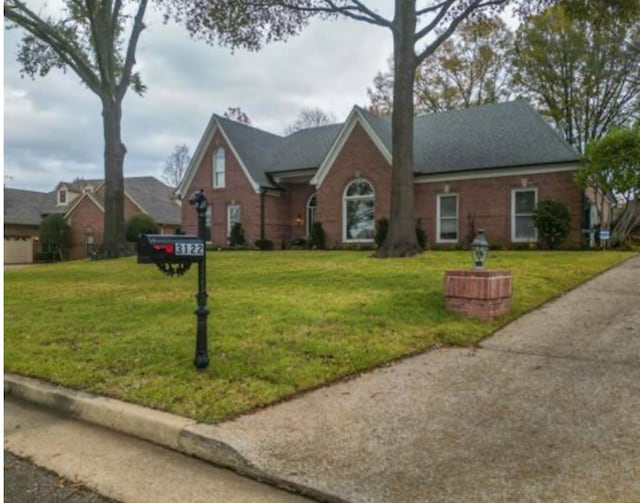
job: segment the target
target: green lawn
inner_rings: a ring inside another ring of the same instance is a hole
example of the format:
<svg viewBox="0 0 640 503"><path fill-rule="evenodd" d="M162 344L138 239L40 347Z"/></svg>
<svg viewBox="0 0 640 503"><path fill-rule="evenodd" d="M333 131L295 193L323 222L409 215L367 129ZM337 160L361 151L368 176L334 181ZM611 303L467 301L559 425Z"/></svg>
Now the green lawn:
<svg viewBox="0 0 640 503"><path fill-rule="evenodd" d="M513 271L514 293L511 315L492 322L477 322L454 316L443 309L442 287L444 270L470 266L469 252L430 252L410 259L376 260L361 252L221 252L208 254L210 367L202 374L194 371L196 267L182 277L168 278L151 265L138 265L132 257L115 261L75 262L5 271L5 296L4 331L5 371L27 375L207 421L218 421L405 355L425 351L435 345L472 345L515 317L552 298L626 258L630 252L491 252L488 267Z"/></svg>

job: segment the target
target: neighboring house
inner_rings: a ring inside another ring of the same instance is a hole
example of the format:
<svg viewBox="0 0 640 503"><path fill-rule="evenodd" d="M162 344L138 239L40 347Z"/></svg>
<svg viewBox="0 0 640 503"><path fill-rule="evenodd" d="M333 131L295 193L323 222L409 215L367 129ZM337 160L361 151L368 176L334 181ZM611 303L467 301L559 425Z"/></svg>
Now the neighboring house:
<svg viewBox="0 0 640 503"><path fill-rule="evenodd" d="M49 214L58 213L63 215L71 230L69 257L75 259L89 257L94 250L99 250L103 241L104 219L104 180L77 180L73 182L60 182L52 192L44 193L5 188L5 263L33 262L34 251L39 251L37 240L41 219ZM125 177L125 220L140 212L149 214L160 227L162 233L173 233L180 224L180 203L175 198L173 189L152 177ZM31 253L26 253L26 245L19 252L13 241L19 242L23 239L10 239L24 235L31 244Z"/></svg>
<svg viewBox="0 0 640 503"><path fill-rule="evenodd" d="M4 193L4 264L20 264L33 262L34 257L39 248L38 243L39 228L42 217L42 209L47 203L50 197L47 193L5 188Z"/></svg>
<svg viewBox="0 0 640 503"><path fill-rule="evenodd" d="M210 221L212 243L225 245L233 223L241 222L248 242L266 237L278 246L287 246L293 238L308 235L313 221L321 222L330 248L373 242L376 220L389 216L392 156L390 118L375 116L355 106L344 123L307 129L283 137L213 115L199 143L183 181L176 191L179 197L188 199L193 191L203 188L211 205ZM580 155L522 100L415 117L414 177L415 214L426 231L431 246L467 246L477 230L483 227L491 244L513 247L538 240L531 215L539 200L550 198L566 202L572 215L572 228L568 243L574 245L580 243L588 201L573 181ZM189 233L196 233L196 212L186 203L182 208L182 228Z"/></svg>

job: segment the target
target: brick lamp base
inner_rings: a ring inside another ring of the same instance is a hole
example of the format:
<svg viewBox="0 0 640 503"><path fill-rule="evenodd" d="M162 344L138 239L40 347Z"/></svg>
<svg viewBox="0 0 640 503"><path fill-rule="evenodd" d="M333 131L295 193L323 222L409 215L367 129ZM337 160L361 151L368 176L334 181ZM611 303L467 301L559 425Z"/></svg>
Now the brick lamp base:
<svg viewBox="0 0 640 503"><path fill-rule="evenodd" d="M512 280L511 273L507 271L497 271L454 270L445 272L444 285L445 308L453 313L482 320L490 320L508 313L512 294Z"/></svg>

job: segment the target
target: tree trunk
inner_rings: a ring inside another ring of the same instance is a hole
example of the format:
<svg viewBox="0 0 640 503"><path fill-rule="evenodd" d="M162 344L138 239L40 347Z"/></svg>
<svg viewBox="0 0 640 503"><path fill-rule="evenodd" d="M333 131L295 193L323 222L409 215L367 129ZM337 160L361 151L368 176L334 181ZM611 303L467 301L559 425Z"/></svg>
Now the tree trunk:
<svg viewBox="0 0 640 503"><path fill-rule="evenodd" d="M392 173L389 227L387 238L373 256L381 258L412 256L422 252L416 237L416 225L414 213L414 114L413 93L414 77L417 65L414 47L414 37L416 26L415 0L396 0L393 35L394 45L394 61L395 83L393 93L392 130Z"/></svg>
<svg viewBox="0 0 640 503"><path fill-rule="evenodd" d="M104 175L105 179L104 214L104 253L107 258L118 258L123 250L125 243L124 198L124 189L123 166L126 148L121 139L121 103L110 99L103 99L103 121L105 149L104 154Z"/></svg>

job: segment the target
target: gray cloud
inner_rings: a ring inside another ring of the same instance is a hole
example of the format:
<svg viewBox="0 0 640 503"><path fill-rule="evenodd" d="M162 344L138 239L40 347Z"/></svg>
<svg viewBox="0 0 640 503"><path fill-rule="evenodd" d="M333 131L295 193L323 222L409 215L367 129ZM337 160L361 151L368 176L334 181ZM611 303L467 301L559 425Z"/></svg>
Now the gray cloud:
<svg viewBox="0 0 640 503"><path fill-rule="evenodd" d="M386 60L391 52L391 34L386 30L361 23L345 21L336 22L314 21L301 35L286 42L271 45L256 53L238 50L233 55L227 48L213 47L191 39L182 27L162 23L160 14L151 12L147 19L148 28L142 35L137 56L137 68L149 89L143 98L128 92L123 105L123 140L128 150L125 165L126 176L151 175L160 178L163 162L177 144L186 143L193 152L212 113L222 114L229 106L240 106L250 117L254 126L280 134L303 107L318 107L333 114L340 120L344 119L353 105L366 103L366 88L378 70L386 68ZM4 67L5 87L4 100L5 182L7 186L50 191L59 180L79 177L102 178L103 143L99 100L71 73L55 72L44 78L33 81L20 78L15 53L20 35L18 31L5 31Z"/></svg>

